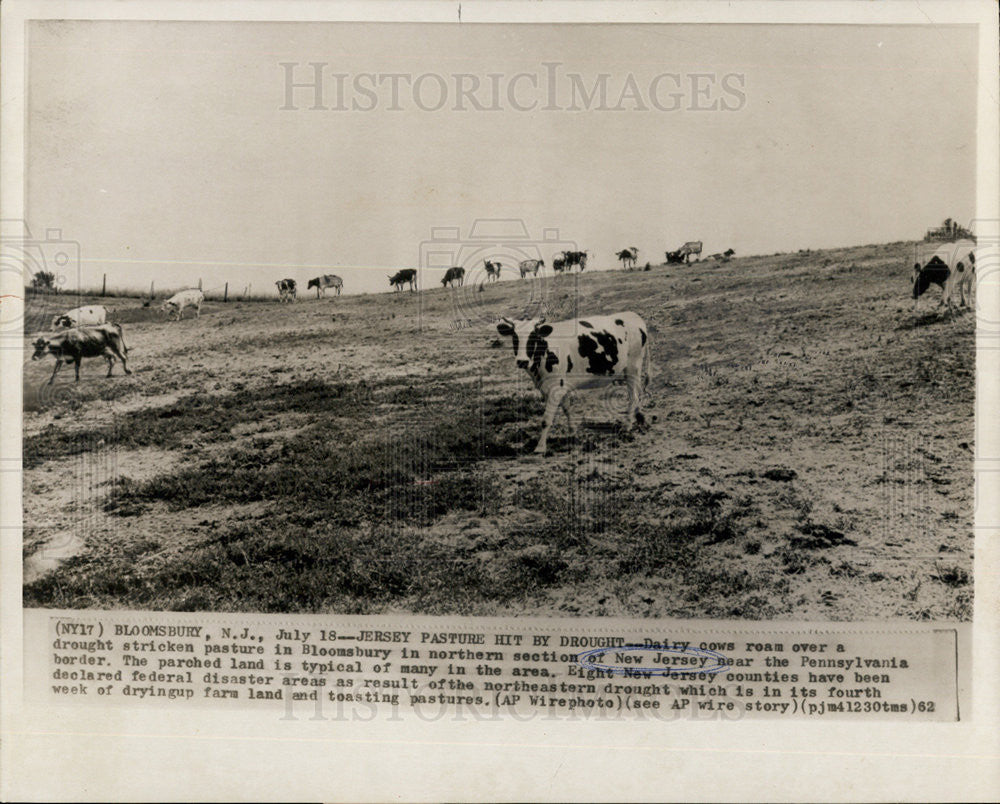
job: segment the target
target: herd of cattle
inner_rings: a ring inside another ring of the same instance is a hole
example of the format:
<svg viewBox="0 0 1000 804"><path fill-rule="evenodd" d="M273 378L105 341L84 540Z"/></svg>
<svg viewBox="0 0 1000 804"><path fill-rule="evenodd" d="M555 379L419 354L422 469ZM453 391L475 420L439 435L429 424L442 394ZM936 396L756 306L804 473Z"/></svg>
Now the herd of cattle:
<svg viewBox="0 0 1000 804"><path fill-rule="evenodd" d="M550 429L559 410L566 412L571 430L574 426L567 407L567 395L575 389L599 387L618 382L625 383L629 401L626 424L629 428L643 427L642 395L649 378L649 333L642 317L629 310L621 313L548 323L543 317L529 320L501 319L496 331L511 341L517 367L527 371L545 400L541 436L534 452L544 455ZM52 384L63 363L74 363L77 382L83 357L102 357L107 361L109 378L116 360L120 360L125 374L131 374L126 362L128 353L121 324L107 322L107 310L101 305L79 307L55 316L51 322L54 332L35 339L32 361L51 355L57 360L48 384ZM912 277L913 307L932 283L942 287L940 306L946 303L953 313L953 296L959 296L959 307L970 307L976 264L976 245L942 245L930 257L914 263ZM204 296L200 289L187 289L174 294L160 306L167 319L180 319L184 310L191 307L199 318ZM582 272L586 265L587 251L565 252L554 260L553 268L561 272L576 264ZM339 296L344 282L333 274L311 279L307 288L317 288L317 299L332 287ZM390 285L400 292L407 283L412 291L416 291L417 269L404 269L389 277ZM458 265L447 270L442 285L462 286L466 269ZM291 278L276 282L281 301L295 299L296 283ZM521 261L518 266L522 280L545 266L544 259ZM484 260L488 281L497 281L500 273L500 262ZM620 259L634 266L638 250L631 248L618 253ZM726 260L732 255L732 251L713 256Z"/></svg>

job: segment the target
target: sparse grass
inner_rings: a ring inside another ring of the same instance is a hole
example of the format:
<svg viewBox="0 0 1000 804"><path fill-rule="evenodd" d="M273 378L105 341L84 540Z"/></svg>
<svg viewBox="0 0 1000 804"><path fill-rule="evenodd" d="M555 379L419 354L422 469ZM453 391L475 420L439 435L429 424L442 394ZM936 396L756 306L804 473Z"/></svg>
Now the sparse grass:
<svg viewBox="0 0 1000 804"><path fill-rule="evenodd" d="M935 543L960 544L969 485L958 471L973 450L957 454L947 445L971 440L971 429L953 440L957 409L971 406L975 356L969 319L899 313L895 298L906 304L905 260L880 248L748 258L727 263L579 278L580 298L574 298L567 276L549 284L550 312L636 310L647 320L659 375L650 382L650 432L623 434L601 410L573 439L560 418L550 439L552 457L537 464L526 457L538 437L541 397L512 365L509 347L487 351L494 329L451 331L452 296L440 291L342 300L333 321L317 304L246 310L246 299L211 305L194 327L158 327L156 310L118 300L112 319L129 322L139 344L136 376L110 383L81 383L80 392L46 405L25 440L24 467L37 478L65 477L69 457L97 449L172 451L171 469L119 478L104 500L106 525L75 557L24 587L27 605L197 610L382 612L409 611L431 614L580 613L630 616L793 617L807 605L834 619L847 619L875 594L886 599L885 614L971 617L971 578L964 553L925 561L922 542L882 545L879 514L892 473L920 472L930 491ZM884 432L934 432L934 455L892 466L881 482L878 446ZM144 394L169 395L178 401L103 417L102 403L142 404ZM510 283L485 289L507 305L526 286ZM38 523L27 522L26 554L45 543ZM163 537L164 523L201 521L175 539ZM59 304L102 303L67 295L49 297Z"/></svg>

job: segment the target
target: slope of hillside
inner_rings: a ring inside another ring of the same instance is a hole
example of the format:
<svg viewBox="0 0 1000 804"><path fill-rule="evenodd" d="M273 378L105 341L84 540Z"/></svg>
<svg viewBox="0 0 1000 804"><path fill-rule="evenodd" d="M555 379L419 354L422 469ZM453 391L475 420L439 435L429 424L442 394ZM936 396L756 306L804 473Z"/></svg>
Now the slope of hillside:
<svg viewBox="0 0 1000 804"><path fill-rule="evenodd" d="M104 361L87 360L78 386L68 368L49 389L50 360L25 365L25 605L215 610L789 618L800 619L971 618L974 315L949 318L931 311L936 296L911 313L908 285L911 243L627 271L614 271L432 291L267 304L207 304L200 318L165 324L125 299L107 300L125 324L132 376L104 379ZM540 429L541 399L492 325L496 317L534 314L543 309L550 320L633 309L649 326L654 372L648 388L646 432L621 433L625 389L579 392L571 405L582 426L575 440L558 418L545 461L529 456Z"/></svg>

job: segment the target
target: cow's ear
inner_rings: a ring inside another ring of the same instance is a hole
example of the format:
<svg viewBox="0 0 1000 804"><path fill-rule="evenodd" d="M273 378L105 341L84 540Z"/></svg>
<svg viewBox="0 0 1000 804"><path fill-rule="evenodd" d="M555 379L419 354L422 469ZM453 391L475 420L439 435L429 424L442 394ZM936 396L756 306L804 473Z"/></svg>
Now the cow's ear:
<svg viewBox="0 0 1000 804"><path fill-rule="evenodd" d="M502 322L497 325L497 330L500 335L505 336L513 336L515 331L513 326L509 323L505 322Z"/></svg>
<svg viewBox="0 0 1000 804"><path fill-rule="evenodd" d="M546 337L552 333L553 329L551 325L543 324L539 323L535 328L535 333L542 337Z"/></svg>

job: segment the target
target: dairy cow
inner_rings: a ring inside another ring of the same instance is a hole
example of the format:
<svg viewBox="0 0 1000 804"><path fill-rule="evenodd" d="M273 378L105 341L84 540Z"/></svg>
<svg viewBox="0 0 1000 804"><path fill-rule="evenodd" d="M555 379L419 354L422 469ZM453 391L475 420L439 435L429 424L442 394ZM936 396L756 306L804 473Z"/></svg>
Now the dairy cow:
<svg viewBox="0 0 1000 804"><path fill-rule="evenodd" d="M956 294L959 298L959 307L971 307L972 288L974 283L976 261L974 244L970 242L959 242L942 245L929 257L914 263L911 279L912 286L913 310L917 309L919 299L934 283L943 289L938 307L947 304L949 313L954 312L953 302Z"/></svg>
<svg viewBox="0 0 1000 804"><path fill-rule="evenodd" d="M409 283L411 292L415 292L416 285L417 269L403 269L398 271L395 275L389 276L390 285L395 287L396 291L401 291L404 284Z"/></svg>
<svg viewBox="0 0 1000 804"><path fill-rule="evenodd" d="M499 279L501 271L501 262L494 262L484 258L484 266L488 281L495 282Z"/></svg>
<svg viewBox="0 0 1000 804"><path fill-rule="evenodd" d="M461 287L464 283L464 277L465 271L464 267L456 266L448 269L442 279L442 285L446 286L450 283L453 288L456 284Z"/></svg>
<svg viewBox="0 0 1000 804"><path fill-rule="evenodd" d="M290 278L286 278L278 281L275 283L279 293L279 300L285 302L290 302L296 298L297 288L295 280Z"/></svg>
<svg viewBox="0 0 1000 804"><path fill-rule="evenodd" d="M106 323L107 311L104 306L86 306L73 309L52 318L51 329L85 326L92 326Z"/></svg>
<svg viewBox="0 0 1000 804"><path fill-rule="evenodd" d="M544 455L550 430L560 406L566 412L570 427L574 430L567 406L567 395L574 389L600 387L624 380L629 400L626 426L642 426L645 421L640 408L643 386L642 375L644 363L648 382L648 330L641 317L631 311L546 324L545 319L519 320L502 319L496 328L500 335L511 338L517 366L527 371L545 398L545 409L541 434L535 453Z"/></svg>
<svg viewBox="0 0 1000 804"><path fill-rule="evenodd" d="M34 343L34 352L31 360L39 360L49 353L55 357L56 363L48 384L52 384L56 375L63 363L75 363L75 380L79 381L80 365L84 357L104 357L108 364L108 377L110 377L115 359L119 359L122 363L125 374L131 374L126 363L127 350L121 326L117 324L105 324L97 326L74 328L40 337Z"/></svg>
<svg viewBox="0 0 1000 804"><path fill-rule="evenodd" d="M544 267L545 263L543 259L529 259L519 262L519 269L522 281L529 272L536 277L540 268Z"/></svg>
<svg viewBox="0 0 1000 804"><path fill-rule="evenodd" d="M195 289L189 289L178 292L164 302L160 309L167 314L168 320L172 315L176 315L176 320L180 321L183 311L188 307L194 307L196 311L196 316L200 318L200 307L204 300L204 296L201 290Z"/></svg>
<svg viewBox="0 0 1000 804"><path fill-rule="evenodd" d="M324 275L309 280L307 286L307 290L315 287L317 292L317 299L322 295L325 296L327 288L334 288L338 297L341 293L343 285L343 281L338 275Z"/></svg>

